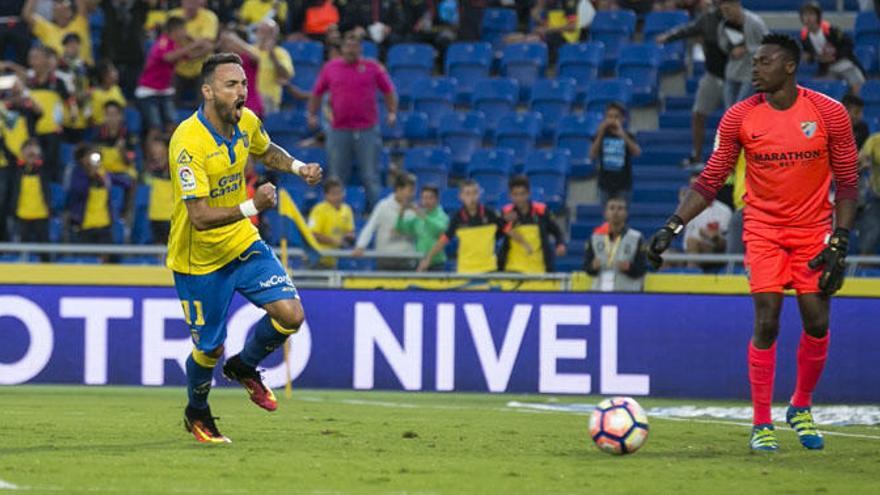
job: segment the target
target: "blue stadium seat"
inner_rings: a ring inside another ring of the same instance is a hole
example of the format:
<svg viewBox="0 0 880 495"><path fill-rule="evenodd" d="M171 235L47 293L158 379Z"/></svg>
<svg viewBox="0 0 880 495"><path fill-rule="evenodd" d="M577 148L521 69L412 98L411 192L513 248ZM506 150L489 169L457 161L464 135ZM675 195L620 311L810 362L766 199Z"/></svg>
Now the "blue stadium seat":
<svg viewBox="0 0 880 495"><path fill-rule="evenodd" d="M51 243L61 243L63 240L63 223L61 218L57 216L53 216L49 218L48 227L48 241Z"/></svg>
<svg viewBox="0 0 880 495"><path fill-rule="evenodd" d="M867 76L877 76L880 72L880 60L878 60L878 53L876 47L871 45L857 45L854 50L855 55L865 71Z"/></svg>
<svg viewBox="0 0 880 495"><path fill-rule="evenodd" d="M529 154L525 164L525 173L529 174L538 172L557 173L567 176L569 169L569 162L571 154L568 150L559 150L547 149L533 152Z"/></svg>
<svg viewBox="0 0 880 495"><path fill-rule="evenodd" d="M500 116L509 112L515 111L519 93L519 86L516 80L510 79L487 79L477 82L475 87L472 102L472 107L476 110L482 111L486 115L488 128L493 131Z"/></svg>
<svg viewBox="0 0 880 495"><path fill-rule="evenodd" d="M536 81L544 76L548 59L548 50L545 43L515 43L504 46L501 59L501 75L517 80L520 86L520 101L525 101L528 97L530 89Z"/></svg>
<svg viewBox="0 0 880 495"><path fill-rule="evenodd" d="M597 12L590 27L590 41L601 41L605 47L602 69L609 71L613 69L622 46L628 43L635 30L636 16L634 12L629 10L618 10L614 11L601 11Z"/></svg>
<svg viewBox="0 0 880 495"><path fill-rule="evenodd" d="M869 79L862 87L860 91L860 97L865 101L865 114L872 117L880 116L880 80L874 79Z"/></svg>
<svg viewBox="0 0 880 495"><path fill-rule="evenodd" d="M560 122L556 136L555 144L557 149L569 150L570 155L571 175L575 177L586 177L593 173L593 168L589 156L589 152L593 136L604 117L596 112L582 115L570 115L563 118Z"/></svg>
<svg viewBox="0 0 880 495"><path fill-rule="evenodd" d="M467 164L470 160L473 153L481 148L486 125L483 112L474 111L469 113L450 112L444 115L440 122L438 133L441 145L451 150L452 169L453 175L459 176L464 175Z"/></svg>
<svg viewBox="0 0 880 495"><path fill-rule="evenodd" d="M194 110L189 108L176 108L176 123L179 124L191 116L194 112Z"/></svg>
<svg viewBox="0 0 880 495"><path fill-rule="evenodd" d="M541 199L554 211L560 211L565 203L567 182L566 178L569 166L569 152L565 150L542 150L530 154L526 162L525 172L531 183L533 191L542 190Z"/></svg>
<svg viewBox="0 0 880 495"><path fill-rule="evenodd" d="M454 110L454 100L456 92L457 80L453 78L443 77L436 77L429 79L422 79L421 81L414 83L416 88L420 88L418 92L414 94L414 103L413 107L415 111L424 112L428 117L429 127L432 131L436 131L442 116Z"/></svg>
<svg viewBox="0 0 880 495"><path fill-rule="evenodd" d="M110 203L111 213L114 218L119 217L124 205L125 191L122 187L118 186L112 186L110 190Z"/></svg>
<svg viewBox="0 0 880 495"><path fill-rule="evenodd" d="M603 112L607 103L615 101L623 103L627 107L630 105L632 97L632 83L627 79L615 78L617 79L610 79L593 81L588 84L584 101L585 105L585 111L590 112Z"/></svg>
<svg viewBox="0 0 880 495"><path fill-rule="evenodd" d="M834 80L807 79L799 82L799 84L804 87L820 92L836 100L840 101L847 92L848 89L846 81Z"/></svg>
<svg viewBox="0 0 880 495"><path fill-rule="evenodd" d="M499 8L489 8L484 11L481 26L481 39L492 44L494 46L500 43L505 35L515 31L517 27L517 14L513 9Z"/></svg>
<svg viewBox="0 0 880 495"><path fill-rule="evenodd" d="M514 155L512 150L495 148L481 150L474 154L468 169L468 174L470 178L478 182L483 190L484 197L486 202L499 203L506 192L508 179L512 172Z"/></svg>
<svg viewBox="0 0 880 495"><path fill-rule="evenodd" d="M377 60L379 59L379 50L377 45L375 42L368 40L363 40L361 43L362 53L362 57Z"/></svg>
<svg viewBox="0 0 880 495"><path fill-rule="evenodd" d="M622 48L617 65L617 76L622 79L629 79L632 84L632 105L648 105L656 102L659 83L659 71L661 52L659 47L652 42L647 43L631 44Z"/></svg>
<svg viewBox="0 0 880 495"><path fill-rule="evenodd" d="M598 78L598 73L604 58L604 43L596 41L586 43L566 44L560 48L558 58L558 77L572 78L576 81L578 94L582 95L586 89L588 82Z"/></svg>
<svg viewBox="0 0 880 495"><path fill-rule="evenodd" d="M466 104L470 102L474 87L476 81L489 77L489 73L493 59L492 47L490 43L484 42L457 42L450 45L446 52L445 59L445 72L447 76L456 78L459 82L456 103Z"/></svg>
<svg viewBox="0 0 880 495"><path fill-rule="evenodd" d="M139 112L133 104L130 104L125 107L124 114L126 128L131 135L140 135L143 129L141 117Z"/></svg>
<svg viewBox="0 0 880 495"><path fill-rule="evenodd" d="M495 135L495 147L513 150L515 156L514 164L518 166L522 165L528 155L535 147L536 141L541 132L543 126L540 114L533 112L523 112L521 113L507 113L499 119Z"/></svg>
<svg viewBox="0 0 880 495"><path fill-rule="evenodd" d="M430 184L436 186L442 190L446 189L451 165L451 157L448 149L440 147L418 147L410 149L406 152L404 160L404 169L416 175L419 187Z"/></svg>
<svg viewBox="0 0 880 495"><path fill-rule="evenodd" d="M861 12L857 15L854 26L855 34L854 38L857 45L880 46L880 20L874 12L867 11Z"/></svg>
<svg viewBox="0 0 880 495"><path fill-rule="evenodd" d="M410 78L408 77L398 77L392 78L398 97L398 103L400 111L407 110L412 110L413 102L416 94L420 94L422 90L421 85L425 84L425 77Z"/></svg>
<svg viewBox="0 0 880 495"><path fill-rule="evenodd" d="M364 187L360 186L346 186L345 191L345 202L351 207L355 217L362 217L366 212L366 195Z"/></svg>
<svg viewBox="0 0 880 495"><path fill-rule="evenodd" d="M603 216L603 208L601 204L578 204L576 207L576 211L575 222L580 223L591 223L596 224L600 223Z"/></svg>
<svg viewBox="0 0 880 495"><path fill-rule="evenodd" d="M433 69L436 52L432 46L424 43L400 43L392 46L388 53L387 60L387 64L389 72L393 77L408 77L412 78L421 77L430 77Z"/></svg>
<svg viewBox="0 0 880 495"><path fill-rule="evenodd" d="M284 110L266 115L263 120L263 125L274 141L282 138L282 136L289 137L289 140L300 140L313 134L316 131L310 127L305 112L296 110Z"/></svg>
<svg viewBox="0 0 880 495"><path fill-rule="evenodd" d="M451 187L441 191L441 195L440 200L442 208L449 214L451 215L461 207L460 201L458 195L459 195L459 191L457 187Z"/></svg>
<svg viewBox="0 0 880 495"><path fill-rule="evenodd" d="M543 137L549 139L553 137L561 119L569 114L576 94L576 84L574 80L569 78L558 78L556 79L542 79L537 81L532 88L530 106L531 110L541 115L543 120Z"/></svg>
<svg viewBox="0 0 880 495"><path fill-rule="evenodd" d="M290 54L295 70L294 76L291 80L294 85L302 90L309 91L313 87L324 61L324 48L322 43L311 41L287 41L280 45Z"/></svg>
<svg viewBox="0 0 880 495"><path fill-rule="evenodd" d="M673 203L678 201L679 187L665 182L655 183L651 182L634 183L633 194L633 203Z"/></svg>
<svg viewBox="0 0 880 495"><path fill-rule="evenodd" d="M658 35L674 27L687 23L689 19L687 12L680 10L675 11L653 12L647 14L645 18L644 33L644 41L652 41ZM659 68L661 72L666 73L682 70L684 66L686 47L684 40L666 43L661 47L662 53L662 60Z"/></svg>
<svg viewBox="0 0 880 495"><path fill-rule="evenodd" d="M60 213L65 209L67 202L67 195L65 190L61 183L52 182L49 187L50 193L49 205L51 211Z"/></svg>
<svg viewBox="0 0 880 495"><path fill-rule="evenodd" d="M410 141L410 144L416 143L420 143L430 138L429 120L426 113L413 111L414 112L404 112L399 114L397 127L402 129L402 137Z"/></svg>

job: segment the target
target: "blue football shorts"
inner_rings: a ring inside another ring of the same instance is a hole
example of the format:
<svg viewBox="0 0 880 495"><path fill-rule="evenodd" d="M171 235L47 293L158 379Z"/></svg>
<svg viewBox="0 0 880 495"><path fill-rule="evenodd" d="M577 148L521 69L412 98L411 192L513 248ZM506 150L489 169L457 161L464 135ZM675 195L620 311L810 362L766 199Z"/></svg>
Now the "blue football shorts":
<svg viewBox="0 0 880 495"><path fill-rule="evenodd" d="M278 258L265 242L259 239L234 260L215 272L202 275L188 275L174 272L175 286L184 311L186 321L190 328L195 347L204 352L211 352L223 344L226 338L226 325L228 310L235 291L239 292L253 304L260 307L279 300L290 299L300 299L297 290Z"/></svg>

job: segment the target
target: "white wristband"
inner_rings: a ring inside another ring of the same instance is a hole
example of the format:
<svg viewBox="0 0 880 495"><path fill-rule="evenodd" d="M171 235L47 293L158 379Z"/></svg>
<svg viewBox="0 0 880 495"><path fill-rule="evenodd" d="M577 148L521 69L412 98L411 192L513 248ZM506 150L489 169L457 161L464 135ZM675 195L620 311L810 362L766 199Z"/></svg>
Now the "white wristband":
<svg viewBox="0 0 880 495"><path fill-rule="evenodd" d="M294 159L291 166L291 170L294 174L299 175L300 175L300 170L307 165L303 162L297 159Z"/></svg>
<svg viewBox="0 0 880 495"><path fill-rule="evenodd" d="M239 206L239 208L244 217L247 218L258 215L259 211L256 206L253 199L250 199L241 203Z"/></svg>

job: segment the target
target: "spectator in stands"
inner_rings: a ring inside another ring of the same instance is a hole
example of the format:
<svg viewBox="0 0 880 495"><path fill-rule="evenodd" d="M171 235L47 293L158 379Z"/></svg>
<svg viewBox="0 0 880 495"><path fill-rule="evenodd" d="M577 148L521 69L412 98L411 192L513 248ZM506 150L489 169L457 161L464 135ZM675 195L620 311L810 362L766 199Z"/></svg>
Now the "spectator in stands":
<svg viewBox="0 0 880 495"><path fill-rule="evenodd" d="M12 60L16 63L22 65L26 63L27 53L31 43L29 27L21 15L26 0L7 0L0 3L0 54L6 54L8 49L12 51L13 55Z"/></svg>
<svg viewBox="0 0 880 495"><path fill-rule="evenodd" d="M530 20L533 27L532 32L527 34L519 33L513 33L504 38L507 43L528 42L543 42L547 44L551 65L555 64L557 54L560 47L566 43L576 43L580 38L580 31L578 23L578 0L535 0L530 12Z"/></svg>
<svg viewBox="0 0 880 495"><path fill-rule="evenodd" d="M167 140L165 136L156 135L148 138L145 148L145 160L146 182L150 189L148 216L152 233L153 243L161 245L167 244L170 228L170 221L173 209L173 200L169 170Z"/></svg>
<svg viewBox="0 0 880 495"><path fill-rule="evenodd" d="M381 253L407 255L416 254L415 245L412 237L398 232L395 227L401 211L406 208L413 199L415 188L415 177L410 174L401 174L395 178L393 192L381 201L375 205L367 223L357 238L356 247L353 253L355 257L362 256L375 234L375 250ZM402 259L386 258L378 260L376 265L378 270L412 270L415 265L412 259Z"/></svg>
<svg viewBox="0 0 880 495"><path fill-rule="evenodd" d="M101 8L104 12L105 22L102 34L101 52L104 58L109 61L118 69L117 82L127 97L132 97L145 62L145 54L144 49L145 33L144 28L149 7L147 0L101 0Z"/></svg>
<svg viewBox="0 0 880 495"><path fill-rule="evenodd" d="M77 164L72 171L69 195L69 206L72 231L75 242L99 244L107 244L112 243L110 197L109 192L111 185L109 176L103 168L101 155L95 147L87 143L81 143L74 149L74 158Z"/></svg>
<svg viewBox="0 0 880 495"><path fill-rule="evenodd" d="M238 11L238 18L240 22L246 26L253 25L263 21L273 21L279 24L285 24L288 20L288 6L286 2L279 0L245 0Z"/></svg>
<svg viewBox="0 0 880 495"><path fill-rule="evenodd" d="M97 85L91 88L90 99L90 109L92 125L102 125L104 122L104 114L103 110L106 103L112 101L118 104L124 109L127 105L127 101L119 84L119 73L112 61L105 59L97 63L96 72Z"/></svg>
<svg viewBox="0 0 880 495"><path fill-rule="evenodd" d="M731 218L733 213L730 207L715 199L711 205L686 225L684 233L684 242L685 252L691 254L716 254L725 253L727 245L726 238ZM704 271L714 271L720 266L716 263L708 263L701 266ZM684 186L679 194L680 201L690 188ZM691 187L696 181L700 174L694 174L690 179ZM697 267L697 263L691 263L690 267Z"/></svg>
<svg viewBox="0 0 880 495"><path fill-rule="evenodd" d="M705 58L705 72L700 78L692 111L692 151L690 157L682 164L687 167L697 167L702 161L706 122L709 115L724 107L724 81L727 56L719 45L718 28L723 20L720 11L709 2L700 2L705 8L694 20L657 36L656 41L661 44L685 39L700 38Z"/></svg>
<svg viewBox="0 0 880 495"><path fill-rule="evenodd" d="M432 44L439 52L438 62L440 67L447 47L456 39L455 27L459 23L457 6L454 0L438 1L410 0L403 0L401 4L401 16L395 30L394 42L423 43ZM451 1L453 5L452 9L446 8Z"/></svg>
<svg viewBox="0 0 880 495"><path fill-rule="evenodd" d="M85 135L85 131L88 126L89 117L88 112L89 108L88 101L90 86L90 68L86 66L85 62L79 58L79 52L80 38L76 33L69 33L63 38L63 52L60 58L56 74L63 79L75 102L76 113L72 113L73 106L67 106L63 124L65 141L72 143L80 142Z"/></svg>
<svg viewBox="0 0 880 495"><path fill-rule="evenodd" d="M355 240L355 233L354 216L351 206L345 203L345 189L342 183L336 178L329 178L323 184L324 200L313 207L309 215L309 227L319 244L321 249L343 249L352 246ZM337 265L337 259L330 257L321 257L318 262L318 268L335 269Z"/></svg>
<svg viewBox="0 0 880 495"><path fill-rule="evenodd" d="M423 256L427 255L440 237L447 230L449 223L449 217L439 205L439 189L431 184L422 187L420 195L420 204L416 205L411 203L401 210L397 220L396 228L398 232L415 238L415 247L417 252ZM445 271L446 257L445 252L441 250L430 258L427 271Z"/></svg>
<svg viewBox="0 0 880 495"><path fill-rule="evenodd" d="M332 0L304 0L305 6L302 22L301 30L308 36L313 39L319 41L325 41L329 29L338 27L340 19L339 11ZM339 29L334 29L337 34Z"/></svg>
<svg viewBox="0 0 880 495"><path fill-rule="evenodd" d="M229 26L237 23L237 18L238 12L243 3L244 0L203 0L205 7L217 14L220 25ZM283 0L280 0L284 3L287 3Z"/></svg>
<svg viewBox="0 0 880 495"><path fill-rule="evenodd" d="M865 198L865 205L861 212L859 220L859 254L866 255L872 255L877 254L880 247L880 133L875 133L867 139L860 152L861 162L861 168L867 171L867 184Z"/></svg>
<svg viewBox="0 0 880 495"><path fill-rule="evenodd" d="M57 54L63 53L63 40L68 34L73 33L77 34L81 42L80 47L80 58L90 66L94 64L88 19L90 2L86 0L76 0L76 13L70 0L56 0L53 5L52 21L35 12L36 0L27 0L20 15L30 27L35 37L39 39L42 44L50 48Z"/></svg>
<svg viewBox="0 0 880 495"><path fill-rule="evenodd" d="M528 255L521 244L513 242L508 237L503 240L498 262L504 271L524 273L542 273L554 271L554 256L565 256L566 246L564 236L552 213L543 202L532 201L530 193L530 182L526 176L518 175L509 179L509 193L512 203L503 207L502 214L503 218L527 243L534 250ZM552 235L555 247L549 242Z"/></svg>
<svg viewBox="0 0 880 495"><path fill-rule="evenodd" d="M385 50L390 44L394 26L398 24L402 16L400 1L349 1L337 2L340 16L339 27L340 32L346 33L352 31L362 37L367 37Z"/></svg>
<svg viewBox="0 0 880 495"><path fill-rule="evenodd" d="M523 247L527 255L531 255L534 250L519 232L513 230L511 224L506 224L496 211L480 202L480 187L473 179L467 179L460 185L459 196L462 206L451 219L446 231L422 259L418 266L418 271L425 271L430 267L435 256L443 250L456 236L458 240L457 259L457 273L487 273L499 270L498 259L495 252L496 241L503 236L509 236Z"/></svg>
<svg viewBox="0 0 880 495"><path fill-rule="evenodd" d="M177 76L176 84L178 105L182 107L189 107L196 108L200 93L198 89L201 67L204 61L214 50L216 40L219 34L219 22L217 16L210 10L202 7L202 0L181 0L181 8L175 9L167 13L171 17L181 17L185 22L186 33L190 39L192 44L186 57L176 59L175 71Z"/></svg>
<svg viewBox="0 0 880 495"><path fill-rule="evenodd" d="M9 241L8 220L12 212L12 198L15 188L15 175L17 171L17 164L24 161L24 145L34 134L35 123L40 115L40 111L35 102L27 95L22 77L16 74L7 74L3 80L3 86L0 90L0 121L0 242ZM0 61L0 72L4 72L10 63Z"/></svg>
<svg viewBox="0 0 880 495"><path fill-rule="evenodd" d="M135 95L146 129L171 131L176 123L176 111L174 103L175 90L173 82L175 64L179 61L201 52L200 45L187 42L185 22L182 18L171 16L165 24L164 32L153 45L150 51L142 74L139 80Z"/></svg>
<svg viewBox="0 0 880 495"><path fill-rule="evenodd" d="M604 213L605 223L595 229L585 248L585 271L593 277L592 289L604 292L635 292L643 290L643 278L647 270L647 265L644 253L644 241L641 233L626 226L628 216L627 201L620 197L611 197L605 205Z"/></svg>
<svg viewBox="0 0 880 495"><path fill-rule="evenodd" d="M378 163L381 136L378 125L378 110L375 97L377 90L383 94L387 112L387 124L393 128L397 119L397 99L393 84L384 68L376 61L362 58L360 37L348 32L342 46L342 57L328 61L321 70L308 103L308 124L315 129L318 125L317 113L322 96L329 91L332 110L332 121L327 133L326 146L328 161L329 175L338 177L343 183L347 183L356 156L362 183L366 188L369 205L375 205L380 193Z"/></svg>
<svg viewBox="0 0 880 495"><path fill-rule="evenodd" d="M751 81L752 75L752 58L760 45L762 37L770 32L764 22L759 16L750 11L743 8L740 0L720 0L719 7L724 20L718 27L719 46L728 56L725 72L724 103L726 108L750 96L753 92Z"/></svg>
<svg viewBox="0 0 880 495"><path fill-rule="evenodd" d="M849 115L852 126L857 149L861 149L868 137L870 133L867 123L863 119L864 101L859 97L853 94L848 94L843 97L842 102Z"/></svg>
<svg viewBox="0 0 880 495"><path fill-rule="evenodd" d="M803 58L808 62L818 62L819 66L818 75L823 77L829 75L847 82L853 94L858 94L865 81L864 72L854 52L854 44L852 39L839 28L822 19L822 9L818 2L809 0L800 7L800 18L803 25L800 35L800 40L803 47Z"/></svg>
<svg viewBox="0 0 880 495"><path fill-rule="evenodd" d="M241 57L242 65L248 84L248 89L245 106L254 112L261 119L264 115L264 111L262 99L259 89L261 84L259 80L258 71L260 59L260 51L256 46L252 45L246 41L247 35L244 31L239 31L228 29L222 32L220 36L218 45L219 51L236 53Z"/></svg>
<svg viewBox="0 0 880 495"><path fill-rule="evenodd" d="M41 116L34 127L42 152L45 170L53 180L59 180L63 169L59 163L59 149L62 133L62 123L66 106L68 115L78 115L78 110L75 100L69 91L67 85L55 74L56 54L50 47L35 46L30 51L28 57L30 71L27 86L30 90L30 96L40 109Z"/></svg>
<svg viewBox="0 0 880 495"><path fill-rule="evenodd" d="M632 167L631 158L641 155L641 149L633 135L626 130L626 109L622 103L616 102L610 102L605 109L605 118L598 128L590 149L590 159L598 165L598 182L600 198L600 202L603 206L611 196L621 196L628 202L630 201L632 184Z"/></svg>
<svg viewBox="0 0 880 495"><path fill-rule="evenodd" d="M95 136L93 140L102 159L102 167L109 177L112 185L120 187L125 191L125 198L122 216L127 217L133 205L134 193L137 177L137 171L135 167L136 150L138 138L127 131L124 121L123 108L114 101L108 101L104 107L104 124L96 129Z"/></svg>
<svg viewBox="0 0 880 495"><path fill-rule="evenodd" d="M743 234L743 225L745 185L745 172L746 166L744 149L740 154L734 167L734 170L728 181L732 183L732 198L733 212L728 226L726 240L726 254L743 254L745 250L742 238Z"/></svg>
<svg viewBox="0 0 880 495"><path fill-rule="evenodd" d="M34 242L48 242L48 222L50 215L50 196L49 187L50 179L43 168L42 156L38 141L34 139L29 139L22 148L22 161L17 165L16 190L13 196L18 227L21 242L29 243Z"/></svg>
<svg viewBox="0 0 880 495"><path fill-rule="evenodd" d="M257 78L259 92L262 98L263 108L266 114L274 113L280 110L281 106L283 87L288 84L294 73L292 60L288 52L277 45L279 33L278 25L273 20L267 20L259 23L256 28L256 45L259 56L259 72Z"/></svg>

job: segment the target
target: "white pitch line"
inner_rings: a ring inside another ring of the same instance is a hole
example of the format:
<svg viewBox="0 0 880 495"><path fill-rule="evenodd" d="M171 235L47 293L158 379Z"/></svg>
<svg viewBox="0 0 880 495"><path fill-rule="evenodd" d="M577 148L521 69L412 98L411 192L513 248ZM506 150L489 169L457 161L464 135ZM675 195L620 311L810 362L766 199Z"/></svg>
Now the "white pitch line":
<svg viewBox="0 0 880 495"><path fill-rule="evenodd" d="M12 483L7 482L2 479L0 479L0 490L18 490L19 488L18 486Z"/></svg>
<svg viewBox="0 0 880 495"><path fill-rule="evenodd" d="M387 401L359 400L352 400L346 399L342 400L326 399L305 395L304 399L311 402L324 402L339 403L351 405L365 405L379 407L413 409L454 410L486 410L484 407L439 405L425 405ZM584 411L564 411L548 405L538 404L529 404L530 407L521 408L513 407L491 408L500 411L527 413L550 413L573 414L587 417L591 413ZM735 421L661 416L650 416L649 419L666 420L680 422L691 422L707 424L713 424L742 427L751 427L752 423L739 422ZM859 434L822 430L825 435L873 440L880 440L880 436L876 435ZM524 404L515 401L511 401L515 404Z"/></svg>

